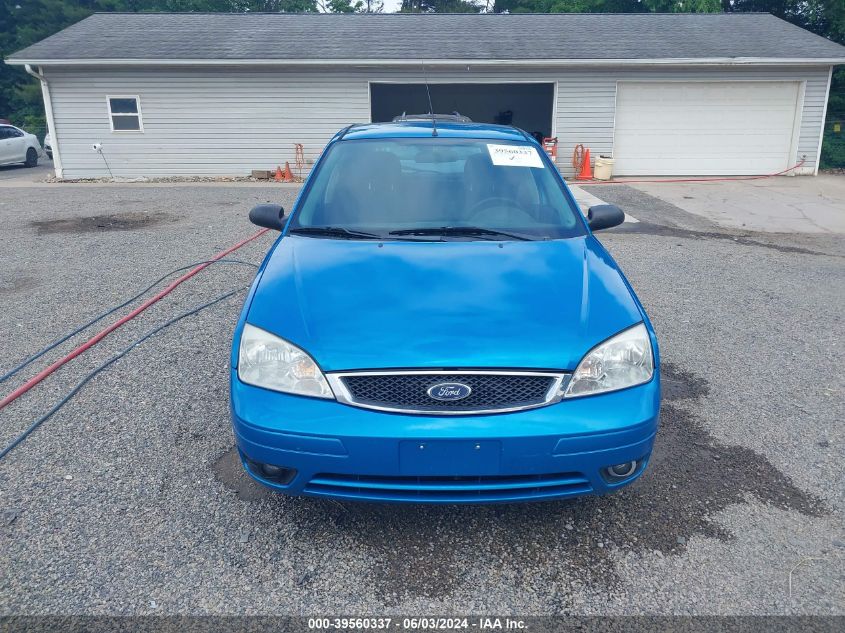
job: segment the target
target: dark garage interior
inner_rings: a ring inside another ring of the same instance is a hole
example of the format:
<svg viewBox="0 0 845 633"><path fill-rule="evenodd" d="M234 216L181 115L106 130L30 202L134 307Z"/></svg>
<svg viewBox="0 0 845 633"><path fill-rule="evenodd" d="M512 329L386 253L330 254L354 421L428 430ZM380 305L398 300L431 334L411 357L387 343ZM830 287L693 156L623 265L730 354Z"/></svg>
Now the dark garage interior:
<svg viewBox="0 0 845 633"><path fill-rule="evenodd" d="M447 113L458 112L477 122L507 124L513 125L530 133L539 132L544 136L551 136L552 128L554 83L478 83L462 84L456 83L429 84L432 105L436 113ZM386 122L403 113L417 114L430 112L424 83L407 84L403 83L371 83L371 117L373 122Z"/></svg>

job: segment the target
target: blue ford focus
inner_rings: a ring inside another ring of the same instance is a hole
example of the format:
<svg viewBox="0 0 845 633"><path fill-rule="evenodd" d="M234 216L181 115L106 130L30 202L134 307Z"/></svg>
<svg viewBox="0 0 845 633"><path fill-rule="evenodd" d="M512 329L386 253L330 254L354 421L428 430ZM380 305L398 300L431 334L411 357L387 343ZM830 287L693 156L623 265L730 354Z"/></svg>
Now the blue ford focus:
<svg viewBox="0 0 845 633"><path fill-rule="evenodd" d="M255 480L286 494L384 502L455 503L519 502L608 493L637 479L648 463L657 427L660 396L657 342L651 324L627 280L591 231L620 224L624 213L610 205L593 206L585 218L553 164L532 137L515 128L465 122L421 119L346 127L329 142L288 216L278 205L260 205L249 213L253 223L281 231L252 284L234 335L231 363L231 410L236 441L245 469Z"/></svg>

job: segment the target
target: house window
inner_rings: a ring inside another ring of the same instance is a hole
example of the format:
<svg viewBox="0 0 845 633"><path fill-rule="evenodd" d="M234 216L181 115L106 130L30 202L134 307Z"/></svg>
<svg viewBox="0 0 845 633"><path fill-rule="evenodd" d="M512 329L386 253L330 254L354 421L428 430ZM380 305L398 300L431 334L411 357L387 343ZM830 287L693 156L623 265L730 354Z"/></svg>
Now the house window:
<svg viewBox="0 0 845 633"><path fill-rule="evenodd" d="M110 125L112 132L124 132L143 131L143 127L140 106L140 100L138 96L107 96L107 100L109 111Z"/></svg>

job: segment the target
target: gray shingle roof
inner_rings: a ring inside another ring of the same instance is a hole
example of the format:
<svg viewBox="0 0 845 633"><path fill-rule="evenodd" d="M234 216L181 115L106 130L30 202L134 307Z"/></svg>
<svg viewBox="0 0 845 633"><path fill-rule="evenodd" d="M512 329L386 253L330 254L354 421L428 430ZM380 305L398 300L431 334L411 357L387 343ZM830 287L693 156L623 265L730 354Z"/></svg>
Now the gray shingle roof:
<svg viewBox="0 0 845 633"><path fill-rule="evenodd" d="M320 60L467 60L640 60L740 58L795 59L845 59L845 48L768 14L400 14L369 15L305 14L154 14L98 13L48 38L10 56L8 61L89 60Z"/></svg>

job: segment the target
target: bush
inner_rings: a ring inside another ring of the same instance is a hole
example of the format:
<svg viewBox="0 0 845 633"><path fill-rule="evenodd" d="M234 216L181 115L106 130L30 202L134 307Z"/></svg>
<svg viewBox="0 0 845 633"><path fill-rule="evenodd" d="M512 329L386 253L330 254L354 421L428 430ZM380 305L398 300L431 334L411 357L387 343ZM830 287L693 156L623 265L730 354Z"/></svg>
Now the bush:
<svg viewBox="0 0 845 633"><path fill-rule="evenodd" d="M823 140L821 152L820 165L820 169L845 168L845 133L841 132L837 134L832 131L832 125L826 131Z"/></svg>
<svg viewBox="0 0 845 633"><path fill-rule="evenodd" d="M46 119L44 115L36 114L28 114L23 117L22 125L20 126L28 132L37 136L39 141L43 143L44 137L47 131Z"/></svg>

